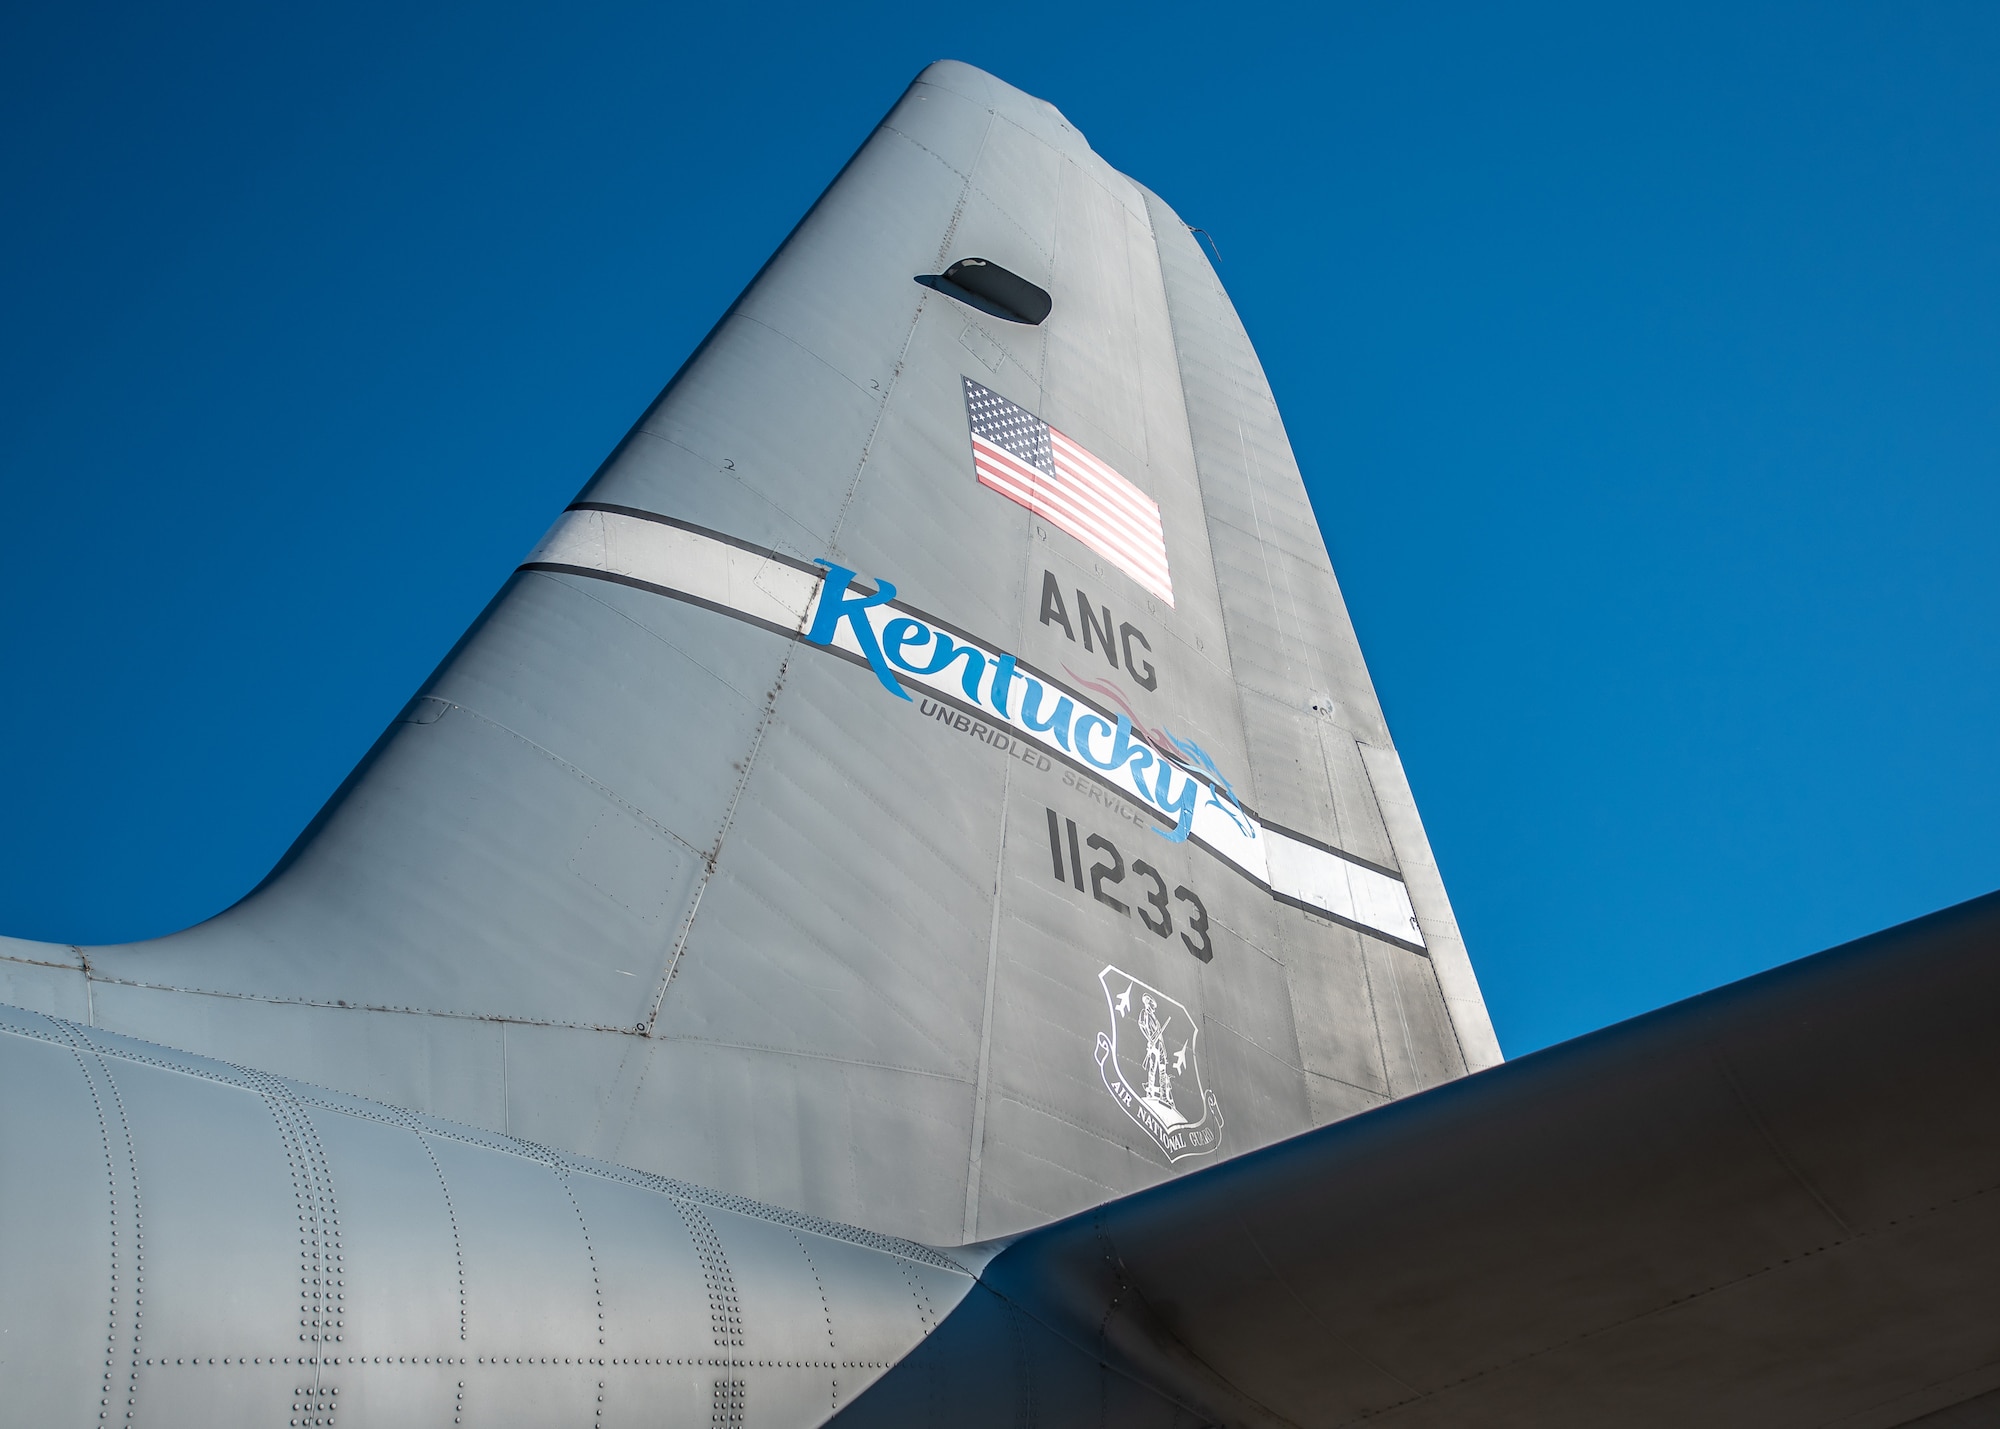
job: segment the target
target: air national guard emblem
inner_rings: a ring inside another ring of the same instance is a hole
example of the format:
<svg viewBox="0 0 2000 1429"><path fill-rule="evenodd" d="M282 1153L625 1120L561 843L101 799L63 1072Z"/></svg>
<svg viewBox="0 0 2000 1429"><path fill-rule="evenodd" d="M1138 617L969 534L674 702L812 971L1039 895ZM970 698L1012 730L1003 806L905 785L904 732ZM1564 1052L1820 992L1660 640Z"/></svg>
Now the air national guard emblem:
<svg viewBox="0 0 2000 1429"><path fill-rule="evenodd" d="M1106 1087L1127 1115L1158 1144L1170 1162L1216 1150L1223 1121L1214 1093L1202 1085L1197 1059L1198 1026L1181 1002L1110 965L1099 974L1110 1014L1110 1031L1098 1033L1095 1055Z"/></svg>

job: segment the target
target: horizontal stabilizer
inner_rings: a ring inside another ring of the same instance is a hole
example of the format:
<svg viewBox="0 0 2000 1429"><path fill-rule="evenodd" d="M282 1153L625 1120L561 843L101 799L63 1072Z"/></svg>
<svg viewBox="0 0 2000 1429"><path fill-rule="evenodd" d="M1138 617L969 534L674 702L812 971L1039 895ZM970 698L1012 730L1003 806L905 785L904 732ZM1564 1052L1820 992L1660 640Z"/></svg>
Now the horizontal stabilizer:
<svg viewBox="0 0 2000 1429"><path fill-rule="evenodd" d="M1991 1033L2000 998L2000 895L1991 895L1087 1212L1019 1240L987 1266L985 1282L1026 1312L1218 1424L1331 1425L1378 1418L1402 1425L1897 1425L1964 1405L1926 1424L1991 1423L2000 1388L1993 1334L2000 1292L1993 1270L2000 1241L2000 1044Z"/></svg>

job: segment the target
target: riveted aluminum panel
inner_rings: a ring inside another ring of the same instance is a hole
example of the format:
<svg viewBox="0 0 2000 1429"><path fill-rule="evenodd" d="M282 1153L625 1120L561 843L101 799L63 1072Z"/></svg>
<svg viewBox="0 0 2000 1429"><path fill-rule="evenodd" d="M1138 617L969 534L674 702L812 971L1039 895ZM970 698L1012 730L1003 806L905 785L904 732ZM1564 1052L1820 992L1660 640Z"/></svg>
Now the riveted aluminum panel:
<svg viewBox="0 0 2000 1429"><path fill-rule="evenodd" d="M118 1422L133 1390L138 1239L123 1119L103 1072L64 1042L0 1038L0 1206L0 1401L17 1423L28 1424L86 1424L96 1422L98 1409L115 1405Z"/></svg>
<svg viewBox="0 0 2000 1429"><path fill-rule="evenodd" d="M973 1282L967 1272L933 1251L509 1138L96 1031L21 1009L0 1008L0 1324L8 1335L0 1366L0 1417L10 1422L89 1422L102 1399L111 1421L163 1426L438 1423L658 1422L660 1413L701 1416L723 1395L749 1429L808 1429L836 1412L943 1321Z"/></svg>

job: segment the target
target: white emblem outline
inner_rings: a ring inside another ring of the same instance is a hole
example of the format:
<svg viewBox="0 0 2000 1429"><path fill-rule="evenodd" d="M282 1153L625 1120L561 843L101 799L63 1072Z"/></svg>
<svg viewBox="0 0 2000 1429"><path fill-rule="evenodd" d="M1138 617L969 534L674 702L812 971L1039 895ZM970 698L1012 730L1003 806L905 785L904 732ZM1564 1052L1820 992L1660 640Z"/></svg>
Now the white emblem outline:
<svg viewBox="0 0 2000 1429"><path fill-rule="evenodd" d="M1223 1120L1214 1091L1202 1081L1198 1060L1199 1026L1183 1002L1112 965L1105 966L1099 974L1110 1020L1110 1032L1098 1032L1094 1055L1105 1086L1125 1114L1157 1144L1170 1163L1191 1156L1209 1154L1218 1149ZM1135 1056L1140 1085L1135 1086L1124 1063L1135 1058L1129 1040L1122 1052L1118 1040L1121 1023L1129 1023L1146 1045ZM1201 1114L1191 1118L1185 1106L1190 1100ZM1185 1083L1192 1079L1192 1098Z"/></svg>

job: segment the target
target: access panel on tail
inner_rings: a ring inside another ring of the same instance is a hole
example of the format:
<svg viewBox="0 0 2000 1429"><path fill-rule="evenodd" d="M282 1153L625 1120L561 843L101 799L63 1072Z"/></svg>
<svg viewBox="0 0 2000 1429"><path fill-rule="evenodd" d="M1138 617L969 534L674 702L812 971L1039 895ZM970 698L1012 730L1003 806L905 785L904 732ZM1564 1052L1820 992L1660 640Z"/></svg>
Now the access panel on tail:
<svg viewBox="0 0 2000 1429"><path fill-rule="evenodd" d="M927 69L262 887L218 918L172 938L81 953L15 947L9 998L110 1029L589 1156L941 1246L1018 1232L1498 1061L1497 1047L1268 386L1240 322L1189 230L1160 199L1110 168L1054 109L966 65Z"/></svg>

